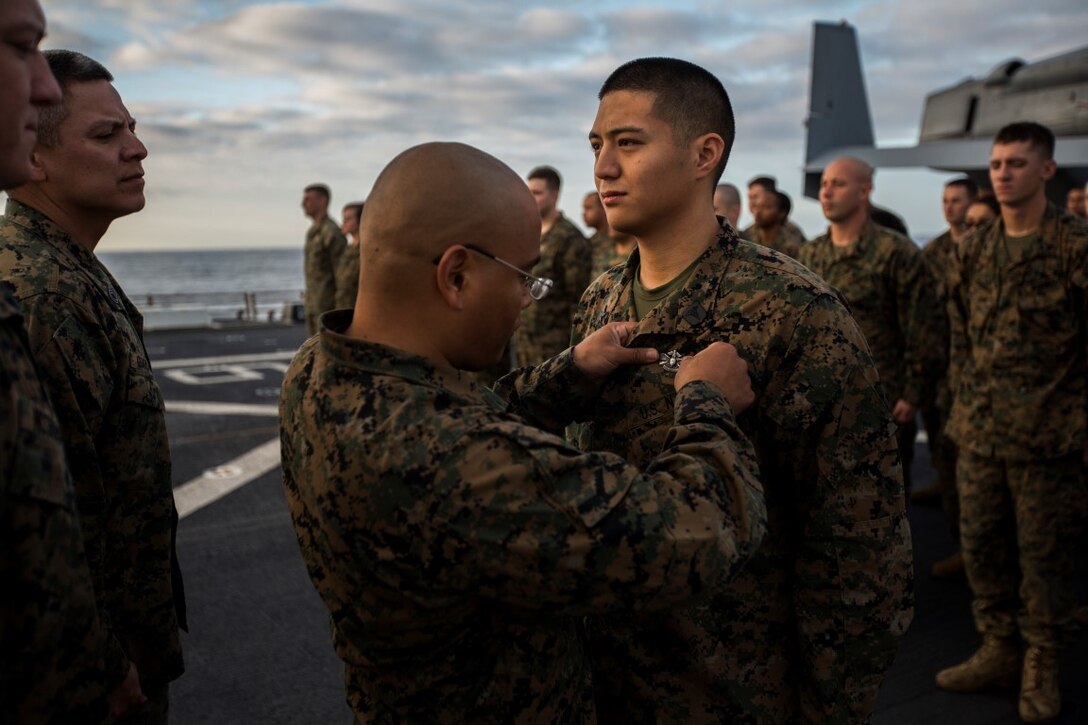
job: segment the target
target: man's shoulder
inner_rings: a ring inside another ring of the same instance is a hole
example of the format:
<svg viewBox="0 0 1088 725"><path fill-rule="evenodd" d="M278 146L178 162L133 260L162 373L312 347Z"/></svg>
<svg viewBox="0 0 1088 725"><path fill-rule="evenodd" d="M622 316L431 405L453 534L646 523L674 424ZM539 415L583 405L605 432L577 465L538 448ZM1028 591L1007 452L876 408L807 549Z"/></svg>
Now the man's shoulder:
<svg viewBox="0 0 1088 725"><path fill-rule="evenodd" d="M587 239L577 227L564 215L560 213L559 217L553 225L550 231L563 240L569 240L583 243L587 243Z"/></svg>
<svg viewBox="0 0 1088 725"><path fill-rule="evenodd" d="M1088 246L1088 219L1071 214L1063 210L1058 210L1057 220L1059 241L1073 249L1083 249Z"/></svg>
<svg viewBox="0 0 1088 725"><path fill-rule="evenodd" d="M65 307L92 308L95 300L94 286L76 261L67 259L32 228L13 225L6 220L0 221L0 278L9 284L26 311L37 318L54 313L66 314ZM35 298L46 298L45 303L34 302Z"/></svg>
<svg viewBox="0 0 1088 725"><path fill-rule="evenodd" d="M737 241L732 254L735 263L729 270L727 284L737 291L748 290L752 291L763 290L778 291L794 297L805 297L812 298L823 295L836 296L827 282L799 261L785 254L743 239Z"/></svg>
<svg viewBox="0 0 1088 725"><path fill-rule="evenodd" d="M784 227L785 232L791 239L800 243L804 243L806 239L806 236L801 228L791 220L786 220Z"/></svg>
<svg viewBox="0 0 1088 725"><path fill-rule="evenodd" d="M954 245L950 230L947 230L931 240L922 247L922 252L928 256L936 257L945 255Z"/></svg>
<svg viewBox="0 0 1088 725"><path fill-rule="evenodd" d="M811 240L801 245L797 259L803 264L807 264L822 254L826 254L831 249L832 243L829 235L826 231Z"/></svg>
<svg viewBox="0 0 1088 725"><path fill-rule="evenodd" d="M871 238L878 247L881 248L907 254L920 254L922 249L905 235L895 230L879 225L874 224Z"/></svg>

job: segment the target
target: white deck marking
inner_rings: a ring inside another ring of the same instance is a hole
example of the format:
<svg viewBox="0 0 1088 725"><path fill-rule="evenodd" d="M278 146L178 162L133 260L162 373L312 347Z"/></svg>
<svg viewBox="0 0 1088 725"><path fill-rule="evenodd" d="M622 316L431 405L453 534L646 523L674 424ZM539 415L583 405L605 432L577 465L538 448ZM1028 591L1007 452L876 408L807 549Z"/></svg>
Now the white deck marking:
<svg viewBox="0 0 1088 725"><path fill-rule="evenodd" d="M179 517L183 519L189 515L209 505L278 467L280 463L280 440L275 438L220 466L207 470L201 475L175 488L173 493Z"/></svg>
<svg viewBox="0 0 1088 725"><path fill-rule="evenodd" d="M252 362L257 362L277 360L291 360L298 350L289 350L249 354L231 355L216 357L192 358L157 360L152 360L152 366L155 371L177 368L203 366L221 364L225 365Z"/></svg>
<svg viewBox="0 0 1088 725"><path fill-rule="evenodd" d="M166 412L202 415L226 415L278 417L278 404L261 404L227 403L211 401L165 401Z"/></svg>

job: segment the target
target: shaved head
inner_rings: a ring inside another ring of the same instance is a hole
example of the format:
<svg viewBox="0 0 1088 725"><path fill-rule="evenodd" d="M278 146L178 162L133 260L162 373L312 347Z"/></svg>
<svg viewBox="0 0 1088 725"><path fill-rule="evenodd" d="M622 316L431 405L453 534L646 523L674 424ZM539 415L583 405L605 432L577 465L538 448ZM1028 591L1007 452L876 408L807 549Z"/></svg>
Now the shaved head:
<svg viewBox="0 0 1088 725"><path fill-rule="evenodd" d="M460 143L427 143L402 152L380 173L367 200L360 224L360 284L350 335L416 353L460 369L476 371L497 363L517 324L521 310L530 303L525 273L539 260L540 216L531 192L515 172L499 160L475 148Z"/></svg>
<svg viewBox="0 0 1088 725"><path fill-rule="evenodd" d="M520 235L539 240L539 217L534 199L525 184L515 172L499 160L467 144L434 142L410 148L393 159L380 174L367 201L366 211L360 225L362 285L402 290L399 280L391 278L406 266L414 267L419 259L431 260L452 244L477 244L500 256L509 253L502 240Z"/></svg>
<svg viewBox="0 0 1088 725"><path fill-rule="evenodd" d="M872 186L874 173L873 167L866 162L858 158L850 156L842 156L832 161L825 170L825 174L829 170L833 170L839 173L848 175L860 183Z"/></svg>
<svg viewBox="0 0 1088 725"><path fill-rule="evenodd" d="M825 217L834 224L848 223L851 219L855 222L868 217L869 198L872 190L873 170L869 164L855 157L841 156L829 163L823 172L819 197Z"/></svg>

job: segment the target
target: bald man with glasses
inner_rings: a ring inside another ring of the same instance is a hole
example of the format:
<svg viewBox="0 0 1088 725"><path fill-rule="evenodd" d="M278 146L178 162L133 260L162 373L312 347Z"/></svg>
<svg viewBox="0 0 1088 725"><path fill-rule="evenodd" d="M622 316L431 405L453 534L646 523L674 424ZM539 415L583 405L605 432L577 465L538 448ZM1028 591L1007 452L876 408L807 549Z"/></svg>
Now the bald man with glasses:
<svg viewBox="0 0 1088 725"><path fill-rule="evenodd" d="M679 363L673 426L658 456L640 471L612 453L582 453L559 435L582 407L593 404L600 383L622 364L657 364L656 350L623 347L633 324L612 324L545 362L554 384L544 404L521 405L518 390L530 369L506 377L493 392L476 385L470 373L496 363L524 308L547 295L552 281L529 273L540 258L539 219L533 198L514 172L494 158L462 144L425 144L402 153L379 175L362 220L360 293L355 308L323 314L320 334L303 345L286 374L281 401L282 464L288 504L310 577L330 612L335 649L344 662L347 699L358 721L527 722L594 722L589 661L580 631L584 614L672 608L731 576L761 541L767 516L753 448L734 420L754 400L745 364L732 346L718 342Z"/></svg>

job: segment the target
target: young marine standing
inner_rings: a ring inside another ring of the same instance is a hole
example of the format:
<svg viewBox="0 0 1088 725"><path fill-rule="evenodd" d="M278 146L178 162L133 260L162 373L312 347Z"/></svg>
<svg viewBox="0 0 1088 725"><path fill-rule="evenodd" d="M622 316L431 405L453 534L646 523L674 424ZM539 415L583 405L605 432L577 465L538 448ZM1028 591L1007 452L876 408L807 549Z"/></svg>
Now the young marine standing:
<svg viewBox="0 0 1088 725"><path fill-rule="evenodd" d="M711 200L734 140L734 123L728 96L718 80L702 68L676 59L648 58L623 65L606 80L590 136L596 180L612 228L635 235L639 245L625 264L601 275L584 295L571 339L580 340L613 321L638 322L629 345L654 347L664 354L662 365L620 369L605 382L596 403L581 418L580 448L610 450L645 465L666 440L673 402L674 362L716 340L732 343L749 365L758 400L739 421L756 445L770 520L763 546L737 577L696 605L648 615L618 613L591 619L589 627L598 715L609 722L854 721L869 717L882 676L893 658L912 613L910 541L892 425L863 336L834 290L790 258L738 238L732 227L719 225ZM546 401L547 376L538 379Z"/></svg>
<svg viewBox="0 0 1088 725"><path fill-rule="evenodd" d="M950 272L948 313L951 327L951 378L955 395L947 431L958 447L957 475L961 512L961 540L967 576L974 595L972 609L983 646L964 663L938 672L937 684L950 691L970 692L996 684L1020 684L1019 716L1026 722L1047 722L1059 716L1058 653L1071 632L1074 607L1071 586L1076 539L1088 499L1084 469L1088 453L1088 364L1085 347L1088 333L1088 224L1048 203L1044 187L1055 172L1053 133L1039 123L1023 122L1003 127L995 137L990 156L990 177L1002 216L960 244Z"/></svg>

